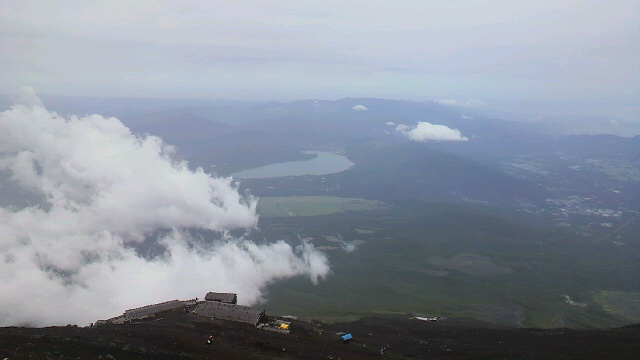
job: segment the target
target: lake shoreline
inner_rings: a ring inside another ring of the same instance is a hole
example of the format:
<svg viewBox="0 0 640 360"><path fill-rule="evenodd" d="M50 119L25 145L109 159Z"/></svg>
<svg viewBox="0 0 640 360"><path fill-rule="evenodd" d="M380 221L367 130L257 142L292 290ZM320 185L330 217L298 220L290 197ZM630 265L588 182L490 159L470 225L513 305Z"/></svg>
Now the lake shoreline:
<svg viewBox="0 0 640 360"><path fill-rule="evenodd" d="M272 178L292 176L317 175L325 175L337 173L347 170L355 164L345 156L330 152L320 151L302 151L306 154L316 154L314 158L307 160L302 160L271 164L251 169L241 171L231 174L232 178L243 179L249 179Z"/></svg>

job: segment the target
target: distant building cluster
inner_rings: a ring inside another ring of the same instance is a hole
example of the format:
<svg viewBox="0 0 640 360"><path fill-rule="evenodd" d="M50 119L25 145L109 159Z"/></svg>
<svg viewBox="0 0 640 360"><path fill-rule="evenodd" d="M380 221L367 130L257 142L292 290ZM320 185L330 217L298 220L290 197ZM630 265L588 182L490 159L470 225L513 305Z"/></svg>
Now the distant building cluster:
<svg viewBox="0 0 640 360"><path fill-rule="evenodd" d="M266 320L265 310L255 309L249 306L241 305L237 305L237 294L233 293L222 293L210 292L206 294L204 302L197 299L185 300L172 300L164 302L127 310L121 315L105 320L98 320L95 325L108 324L121 324L128 321L149 317L161 312L182 308L187 312L191 312L198 315L213 318L236 321L247 323L257 326Z"/></svg>

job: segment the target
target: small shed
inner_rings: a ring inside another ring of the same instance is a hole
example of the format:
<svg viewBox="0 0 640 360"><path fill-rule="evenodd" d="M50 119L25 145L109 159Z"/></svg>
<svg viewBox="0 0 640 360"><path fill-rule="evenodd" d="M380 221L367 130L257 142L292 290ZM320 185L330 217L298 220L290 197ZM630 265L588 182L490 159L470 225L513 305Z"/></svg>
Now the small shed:
<svg viewBox="0 0 640 360"><path fill-rule="evenodd" d="M226 293L208 292L205 297L206 302L207 301L215 301L230 304L237 304L237 294L233 293Z"/></svg>

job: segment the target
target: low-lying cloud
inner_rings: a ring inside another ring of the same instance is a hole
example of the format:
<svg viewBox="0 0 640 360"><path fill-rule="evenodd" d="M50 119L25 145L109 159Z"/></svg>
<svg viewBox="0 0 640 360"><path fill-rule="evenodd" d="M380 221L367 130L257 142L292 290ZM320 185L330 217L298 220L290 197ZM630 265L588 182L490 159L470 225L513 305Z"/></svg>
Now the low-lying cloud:
<svg viewBox="0 0 640 360"><path fill-rule="evenodd" d="M369 110L366 106L362 105L355 105L352 109L352 110L357 111L367 111Z"/></svg>
<svg viewBox="0 0 640 360"><path fill-rule="evenodd" d="M435 101L441 105L448 106L455 106L471 108L481 108L485 106L487 105L484 101L476 99L469 99L465 102L458 102L457 100L453 99L443 99Z"/></svg>
<svg viewBox="0 0 640 360"><path fill-rule="evenodd" d="M41 204L21 208L3 206L0 211L0 325L45 325L75 323L84 324L121 313L125 309L171 299L200 296L211 290L238 292L241 302L250 304L260 300L265 286L278 279L305 274L314 282L330 273L327 257L307 243L294 247L282 241L260 245L243 238L231 238L226 230L257 227L256 198L240 194L232 178L216 178L200 169L191 171L185 162L174 160L175 149L153 136L136 136L116 118L106 118L99 115L64 118L45 109L31 89L25 89L18 104L0 114L0 171L11 174L11 181L47 199ZM131 246L144 241L162 250L158 257L142 256ZM217 240L195 239L186 229L210 230L217 234Z"/></svg>
<svg viewBox="0 0 640 360"><path fill-rule="evenodd" d="M460 104L454 99L443 99L435 101L438 103L445 106L459 106Z"/></svg>
<svg viewBox="0 0 640 360"><path fill-rule="evenodd" d="M416 126L412 127L402 124L396 125L396 132L403 134L406 137L411 140L420 142L433 141L468 141L467 137L463 137L459 129L453 129L443 125L437 125L426 122L418 122Z"/></svg>

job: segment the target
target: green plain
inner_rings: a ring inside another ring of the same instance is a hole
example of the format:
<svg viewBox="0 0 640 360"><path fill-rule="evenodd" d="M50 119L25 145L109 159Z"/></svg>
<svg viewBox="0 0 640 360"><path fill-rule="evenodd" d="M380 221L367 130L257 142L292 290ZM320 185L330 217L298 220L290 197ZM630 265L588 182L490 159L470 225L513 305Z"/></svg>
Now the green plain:
<svg viewBox="0 0 640 360"><path fill-rule="evenodd" d="M610 291L602 291L594 296L594 301L601 305L605 311L606 311L621 319L632 322L640 322L640 292Z"/></svg>
<svg viewBox="0 0 640 360"><path fill-rule="evenodd" d="M384 203L379 201L351 198L345 198L329 196L293 196L289 197L261 197L258 206L258 213L264 217L282 217L305 216L312 216L325 215L350 211L357 211L383 209L387 207Z"/></svg>

